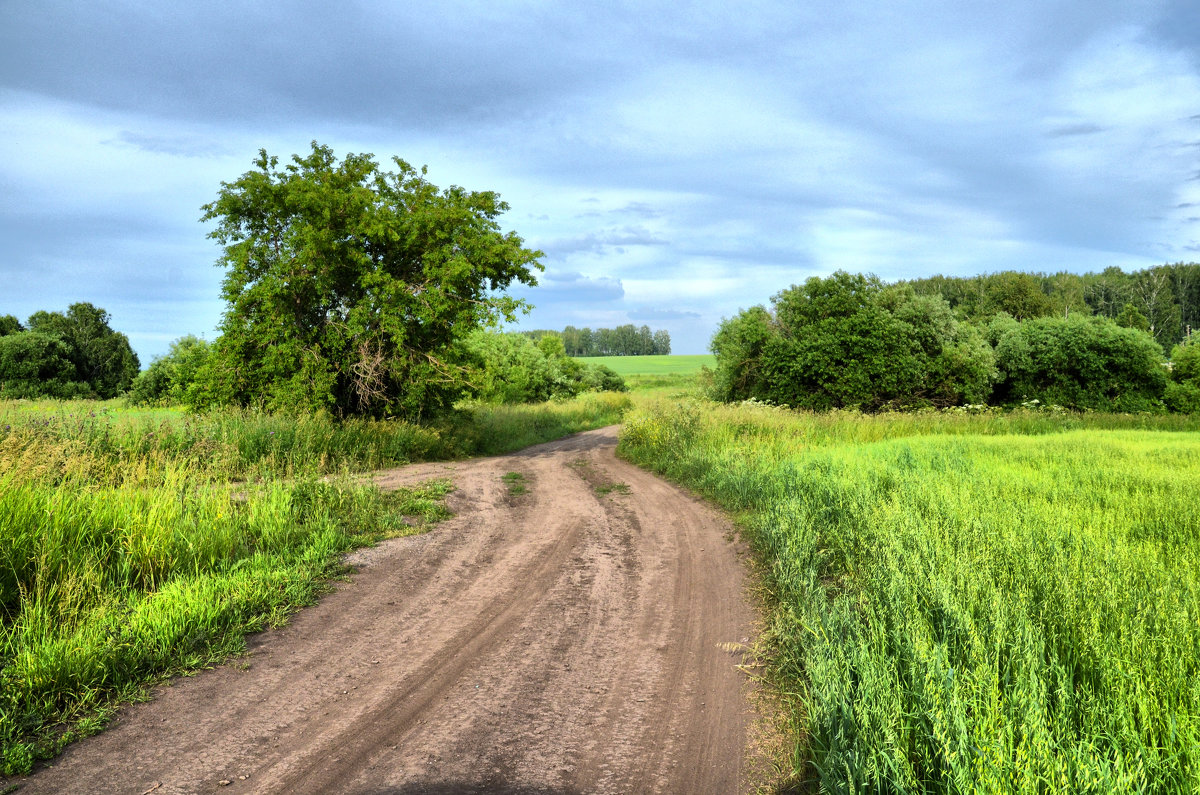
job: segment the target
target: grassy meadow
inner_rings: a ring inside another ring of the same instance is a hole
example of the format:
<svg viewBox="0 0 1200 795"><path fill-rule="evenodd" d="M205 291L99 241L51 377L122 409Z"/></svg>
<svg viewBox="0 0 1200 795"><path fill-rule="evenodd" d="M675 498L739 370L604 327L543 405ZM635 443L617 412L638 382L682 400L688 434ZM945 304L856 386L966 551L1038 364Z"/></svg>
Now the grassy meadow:
<svg viewBox="0 0 1200 795"><path fill-rule="evenodd" d="M175 409L129 410L117 402L0 402L0 616L0 773L25 773L37 759L50 757L66 742L99 729L115 703L137 696L149 681L215 663L242 649L244 634L277 624L326 589L344 551L381 539L416 532L445 515L440 499L453 485L442 480L387 495L351 476L355 473L414 461L498 453L619 421L629 402L624 395L590 394L575 400L528 406L469 406L437 424L420 426L396 421L336 421L322 416L290 417L230 410L192 416Z"/></svg>
<svg viewBox="0 0 1200 795"><path fill-rule="evenodd" d="M791 776L800 789L832 792L1167 793L1200 792L1200 422L1182 417L991 411L872 415L792 412L758 404L726 405L645 397L627 417L619 448L623 456L695 489L735 513L753 545L769 598L768 632L762 649L769 677L786 706L792 745Z"/></svg>
<svg viewBox="0 0 1200 795"><path fill-rule="evenodd" d="M673 391L694 389L698 383L704 368L712 368L715 363L715 356L707 355L660 355L585 357L581 361L606 366L622 376L631 390L638 392L650 390Z"/></svg>

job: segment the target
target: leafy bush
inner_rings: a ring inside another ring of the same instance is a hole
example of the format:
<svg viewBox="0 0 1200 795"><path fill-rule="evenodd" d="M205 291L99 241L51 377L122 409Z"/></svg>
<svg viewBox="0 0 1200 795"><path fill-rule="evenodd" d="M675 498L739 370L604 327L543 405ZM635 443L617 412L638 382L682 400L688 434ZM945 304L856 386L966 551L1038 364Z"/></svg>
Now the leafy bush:
<svg viewBox="0 0 1200 795"><path fill-rule="evenodd" d="M715 396L725 400L756 399L816 410L851 407L874 410L890 406L945 406L986 400L994 372L992 351L976 328L956 320L944 298L918 295L909 286L885 288L877 278L838 272L826 279L814 278L779 293L772 300L772 311L757 306L723 322L710 345L718 360L714 381Z"/></svg>
<svg viewBox="0 0 1200 795"><path fill-rule="evenodd" d="M1200 343L1192 343L1175 346L1172 352L1172 367L1171 374L1172 382L1167 385L1164 396L1164 401L1168 408L1176 412L1192 414L1200 414Z"/></svg>
<svg viewBox="0 0 1200 795"><path fill-rule="evenodd" d="M196 403L199 386L196 381L198 373L208 359L210 347L207 342L192 335L188 335L173 342L167 355L156 360L134 380L130 393L130 402L135 405L179 405Z"/></svg>
<svg viewBox="0 0 1200 795"><path fill-rule="evenodd" d="M1168 377L1160 347L1148 333L1134 328L1122 328L1109 319L1074 315L1066 318L1039 317L1017 323L1004 315L993 321L988 333L995 340L997 366L1002 374L994 396L999 403L1012 403L1035 399L1069 408L1109 411L1143 411L1160 409Z"/></svg>
<svg viewBox="0 0 1200 795"><path fill-rule="evenodd" d="M470 384L468 395L486 403L501 404L538 402L556 398L566 398L590 391L625 391L624 380L607 366L586 364L565 355L562 339L552 334L541 337L536 344L526 335L477 331L468 337L465 346L470 364Z"/></svg>

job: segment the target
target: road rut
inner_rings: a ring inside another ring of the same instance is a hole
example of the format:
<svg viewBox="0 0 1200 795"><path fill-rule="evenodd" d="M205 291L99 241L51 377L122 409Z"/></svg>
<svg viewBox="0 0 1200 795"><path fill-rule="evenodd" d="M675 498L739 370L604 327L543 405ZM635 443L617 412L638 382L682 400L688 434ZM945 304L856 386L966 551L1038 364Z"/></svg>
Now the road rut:
<svg viewBox="0 0 1200 795"><path fill-rule="evenodd" d="M126 707L106 732L77 744L22 785L20 793L392 793L738 793L747 789L746 735L751 713L739 649L753 632L739 548L722 516L670 484L615 458L616 427L576 435L511 455L463 462L415 465L375 475L384 489L447 476L458 488L447 500L455 516L427 534L390 541L350 556L357 573L315 606L298 613L287 627L252 636L246 659L161 687L151 702ZM502 475L519 472L529 492L511 495Z"/></svg>

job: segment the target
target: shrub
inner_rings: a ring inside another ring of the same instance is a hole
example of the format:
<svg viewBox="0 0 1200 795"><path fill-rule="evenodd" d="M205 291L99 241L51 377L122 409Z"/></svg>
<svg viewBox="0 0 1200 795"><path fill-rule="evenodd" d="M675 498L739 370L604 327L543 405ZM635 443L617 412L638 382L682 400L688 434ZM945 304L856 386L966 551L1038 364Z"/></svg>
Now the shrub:
<svg viewBox="0 0 1200 795"><path fill-rule="evenodd" d="M565 355L562 339L554 335L543 336L536 344L526 335L478 331L469 336L465 346L470 364L468 395L485 403L502 404L538 402L556 398L570 398L587 391L624 391L626 386L620 376L610 369L601 365L588 365Z"/></svg>
<svg viewBox="0 0 1200 795"><path fill-rule="evenodd" d="M1143 411L1161 409L1167 378L1160 347L1149 334L1134 328L1122 328L1109 319L1076 315L1066 318L1036 317L1018 324L1002 317L992 323L991 335L995 340L997 366L1002 374L994 395L999 402L1012 403L1035 399L1069 408L1109 411Z"/></svg>
<svg viewBox="0 0 1200 795"><path fill-rule="evenodd" d="M134 380L130 394L130 402L135 405L175 405L195 403L198 392L197 375L207 360L210 352L210 345L205 341L190 334L172 343L167 355L156 360Z"/></svg>
<svg viewBox="0 0 1200 795"><path fill-rule="evenodd" d="M944 298L918 295L908 286L886 288L874 277L839 272L826 279L812 278L773 297L771 311L757 306L723 322L710 346L718 358L714 379L714 396L726 400L758 399L814 410L854 407L872 411L887 407L946 406L987 399L994 372L992 351L976 328L956 320Z"/></svg>

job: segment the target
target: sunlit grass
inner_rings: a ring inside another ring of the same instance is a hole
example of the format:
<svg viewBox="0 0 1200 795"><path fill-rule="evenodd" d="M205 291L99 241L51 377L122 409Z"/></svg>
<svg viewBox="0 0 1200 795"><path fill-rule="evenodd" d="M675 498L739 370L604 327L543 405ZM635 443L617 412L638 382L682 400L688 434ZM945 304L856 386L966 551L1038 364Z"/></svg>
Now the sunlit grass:
<svg viewBox="0 0 1200 795"><path fill-rule="evenodd" d="M762 407L648 401L628 418L621 453L696 488L742 516L775 600L771 618L772 675L778 687L798 698L794 724L796 777L832 792L1188 792L1200 789L1200 523L1195 484L1200 481L1200 424L1181 418L1000 412L901 415L803 414Z"/></svg>
<svg viewBox="0 0 1200 795"><path fill-rule="evenodd" d="M176 409L125 410L117 402L0 402L0 773L21 773L71 739L100 729L108 707L159 677L216 663L242 648L244 634L276 624L323 591L330 576L340 572L340 555L358 545L419 531L446 515L441 499L453 485L443 480L386 494L350 474L414 461L500 453L619 421L630 403L624 395L595 394L568 401L533 406L467 407L436 423L421 426L397 421L338 421L322 416L281 416L234 409L193 416Z"/></svg>
<svg viewBox="0 0 1200 795"><path fill-rule="evenodd" d="M603 365L623 376L646 376L697 375L703 367L715 367L715 356L708 354L702 355L661 355L585 357L580 359L586 363Z"/></svg>

